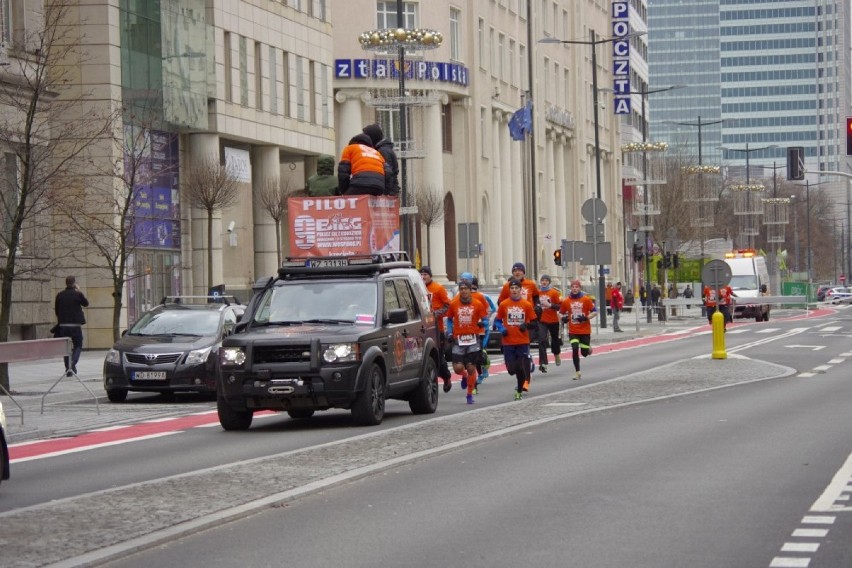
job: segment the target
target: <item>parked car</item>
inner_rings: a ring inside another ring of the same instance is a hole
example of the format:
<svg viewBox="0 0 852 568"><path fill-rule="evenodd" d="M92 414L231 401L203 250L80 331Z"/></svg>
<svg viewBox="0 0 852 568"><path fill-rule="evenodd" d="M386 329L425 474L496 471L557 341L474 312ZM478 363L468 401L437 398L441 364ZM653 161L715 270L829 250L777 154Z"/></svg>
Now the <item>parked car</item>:
<svg viewBox="0 0 852 568"><path fill-rule="evenodd" d="M833 285L827 284L822 284L824 285L819 285L817 289L816 296L817 301L824 301L826 292L833 287Z"/></svg>
<svg viewBox="0 0 852 568"><path fill-rule="evenodd" d="M156 392L167 394L178 392L203 392L215 397L216 387L216 368L222 339L231 333L246 309L229 296L194 297L188 296L165 297L161 304L147 312L129 329L125 331L106 356L103 369L104 385L109 401L124 402L129 391Z"/></svg>
<svg viewBox="0 0 852 568"><path fill-rule="evenodd" d="M0 482L10 479L10 462L7 442L6 440L7 422L5 413L3 407L2 402L0 402Z"/></svg>
<svg viewBox="0 0 852 568"><path fill-rule="evenodd" d="M840 286L838 287L829 288L825 293L824 301L832 304L847 303L852 302L852 288Z"/></svg>

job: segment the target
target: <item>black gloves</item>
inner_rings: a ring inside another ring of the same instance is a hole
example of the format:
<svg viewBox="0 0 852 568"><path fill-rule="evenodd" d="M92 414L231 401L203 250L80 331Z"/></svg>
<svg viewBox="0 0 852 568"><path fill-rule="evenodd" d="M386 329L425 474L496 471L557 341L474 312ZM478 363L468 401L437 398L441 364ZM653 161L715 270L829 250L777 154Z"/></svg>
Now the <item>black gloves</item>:
<svg viewBox="0 0 852 568"><path fill-rule="evenodd" d="M525 332L527 331L527 327L526 323L521 323L519 327L519 329L521 332Z"/></svg>
<svg viewBox="0 0 852 568"><path fill-rule="evenodd" d="M501 331L501 335L504 337L508 336L508 329L505 329L505 328Z"/></svg>
<svg viewBox="0 0 852 568"><path fill-rule="evenodd" d="M561 318L562 323L565 324L569 322L570 317L567 315L563 315Z"/></svg>
<svg viewBox="0 0 852 568"><path fill-rule="evenodd" d="M542 309L541 305L535 305L534 307L534 311L536 315L537 318L540 318L542 314Z"/></svg>
<svg viewBox="0 0 852 568"><path fill-rule="evenodd" d="M481 320L477 323L478 327L485 329L484 328L486 327L486 323L483 321Z"/></svg>
<svg viewBox="0 0 852 568"><path fill-rule="evenodd" d="M574 316L574 320L576 323L580 323L588 321L588 317L585 315L581 314Z"/></svg>

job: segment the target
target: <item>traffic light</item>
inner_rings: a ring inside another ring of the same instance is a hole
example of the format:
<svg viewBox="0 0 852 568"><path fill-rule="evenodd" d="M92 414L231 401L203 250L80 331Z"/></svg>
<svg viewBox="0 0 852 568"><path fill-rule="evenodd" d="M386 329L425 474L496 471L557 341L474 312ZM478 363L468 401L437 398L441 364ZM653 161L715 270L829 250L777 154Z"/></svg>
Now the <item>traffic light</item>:
<svg viewBox="0 0 852 568"><path fill-rule="evenodd" d="M560 249L556 249L553 253L554 264L557 266L562 266L562 254L561 247Z"/></svg>
<svg viewBox="0 0 852 568"><path fill-rule="evenodd" d="M787 147L787 180L802 180L805 178L804 165L804 161L805 157L804 152L804 147Z"/></svg>
<svg viewBox="0 0 852 568"><path fill-rule="evenodd" d="M664 267L667 269L672 267L672 253L670 252L666 252L665 254Z"/></svg>
<svg viewBox="0 0 852 568"><path fill-rule="evenodd" d="M846 156L852 156L852 117L846 117Z"/></svg>
<svg viewBox="0 0 852 568"><path fill-rule="evenodd" d="M640 262L644 257L644 247L640 244L637 243L633 245L633 260L636 262Z"/></svg>
<svg viewBox="0 0 852 568"><path fill-rule="evenodd" d="M672 267L676 269L680 268L680 266L679 255L676 253L672 255Z"/></svg>

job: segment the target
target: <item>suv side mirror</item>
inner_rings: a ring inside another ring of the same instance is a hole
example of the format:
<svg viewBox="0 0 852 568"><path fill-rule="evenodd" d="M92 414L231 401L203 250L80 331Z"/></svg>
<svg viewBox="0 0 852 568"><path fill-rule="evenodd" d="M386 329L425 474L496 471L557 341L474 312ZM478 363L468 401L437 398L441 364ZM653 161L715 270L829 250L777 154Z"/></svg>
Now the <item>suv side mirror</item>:
<svg viewBox="0 0 852 568"><path fill-rule="evenodd" d="M386 314L385 319L385 323L396 324L405 324L408 320L408 311L404 308L399 308L390 310Z"/></svg>

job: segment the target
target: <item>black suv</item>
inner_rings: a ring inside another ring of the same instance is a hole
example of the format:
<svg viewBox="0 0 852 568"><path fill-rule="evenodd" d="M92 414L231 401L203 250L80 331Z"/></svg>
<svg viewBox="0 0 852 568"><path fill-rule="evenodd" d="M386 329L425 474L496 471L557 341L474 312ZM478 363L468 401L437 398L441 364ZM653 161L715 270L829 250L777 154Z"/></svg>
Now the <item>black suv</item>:
<svg viewBox="0 0 852 568"><path fill-rule="evenodd" d="M250 427L255 410L285 411L293 418L309 418L315 411L336 408L350 409L356 424L377 425L383 420L386 398L406 400L414 414L427 414L436 412L438 395L437 369L438 357L436 325L424 283L405 253L397 252L345 257L286 258L276 277L257 282L245 316L232 335L225 339L220 354L217 406L220 423L225 430L243 430Z"/></svg>
<svg viewBox="0 0 852 568"><path fill-rule="evenodd" d="M161 304L146 312L130 329L126 330L106 355L103 369L104 387L111 402L124 402L129 391L157 392L163 394L190 391L216 393L216 378L215 369L219 356L218 352L222 339L233 331L245 308L229 296L170 296L162 299Z"/></svg>

